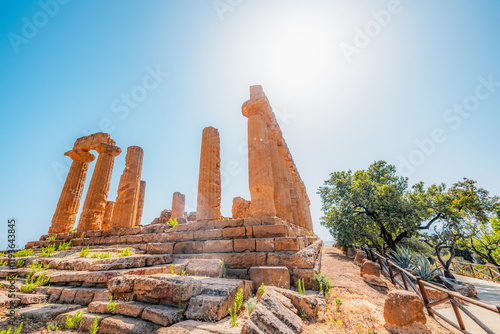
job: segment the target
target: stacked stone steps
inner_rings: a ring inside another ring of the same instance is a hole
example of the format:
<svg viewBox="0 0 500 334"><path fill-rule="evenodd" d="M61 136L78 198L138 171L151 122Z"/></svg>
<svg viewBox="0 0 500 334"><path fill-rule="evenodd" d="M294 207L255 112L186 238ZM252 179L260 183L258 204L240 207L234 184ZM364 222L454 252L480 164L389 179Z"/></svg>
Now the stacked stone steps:
<svg viewBox="0 0 500 334"><path fill-rule="evenodd" d="M51 303L72 304L84 305L85 306L93 302L108 301L111 296L111 294L107 288L85 287L80 287L58 286L50 285L52 286L39 286L35 288L36 293L47 295L47 301Z"/></svg>

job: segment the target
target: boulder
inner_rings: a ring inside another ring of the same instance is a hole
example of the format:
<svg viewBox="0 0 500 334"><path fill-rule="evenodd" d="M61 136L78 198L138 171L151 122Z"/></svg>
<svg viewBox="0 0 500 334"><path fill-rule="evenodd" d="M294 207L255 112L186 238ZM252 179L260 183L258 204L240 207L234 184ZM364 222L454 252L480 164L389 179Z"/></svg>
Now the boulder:
<svg viewBox="0 0 500 334"><path fill-rule="evenodd" d="M365 259L367 259L367 257L366 252L362 250L357 249L355 250L354 263L358 264L362 264Z"/></svg>
<svg viewBox="0 0 500 334"><path fill-rule="evenodd" d="M454 279L447 278L443 278L444 285L449 289L453 291L455 291L467 297L472 298L477 298L477 293L476 289L474 285L469 283L465 283Z"/></svg>
<svg viewBox="0 0 500 334"><path fill-rule="evenodd" d="M297 311L296 312L300 315L304 313L308 316L316 319L319 305L318 299L312 295L302 295L297 292L291 290L276 288L273 287L272 289L282 295L288 298L291 302L294 307Z"/></svg>
<svg viewBox="0 0 500 334"><path fill-rule="evenodd" d="M364 277L363 275L363 280L369 284L372 285L388 289L388 285L387 284L381 277L372 275L365 275Z"/></svg>
<svg viewBox="0 0 500 334"><path fill-rule="evenodd" d="M288 268L283 266L277 267L258 266L256 267L251 267L249 270L250 279L254 282L254 286L260 286L262 282L267 286L274 286L282 288L289 289L290 287L290 277L289 273Z"/></svg>
<svg viewBox="0 0 500 334"><path fill-rule="evenodd" d="M416 323L426 324L426 317L424 313L424 303L416 293L404 290L392 290L387 296L384 305L384 318L388 324L399 327L414 325Z"/></svg>
<svg viewBox="0 0 500 334"><path fill-rule="evenodd" d="M116 315L103 319L100 324L99 329L99 334L126 334L149 333L154 333L161 327L158 325L147 321Z"/></svg>
<svg viewBox="0 0 500 334"><path fill-rule="evenodd" d="M268 289L262 296L259 302L246 323L242 325L242 334L259 334L263 333L272 334L289 334L300 333L302 329L302 321L300 317L285 307L274 294L277 293Z"/></svg>
<svg viewBox="0 0 500 334"><path fill-rule="evenodd" d="M378 263L365 259L362 263L361 267L360 274L363 278L364 275L371 275L375 276L380 277L380 266Z"/></svg>

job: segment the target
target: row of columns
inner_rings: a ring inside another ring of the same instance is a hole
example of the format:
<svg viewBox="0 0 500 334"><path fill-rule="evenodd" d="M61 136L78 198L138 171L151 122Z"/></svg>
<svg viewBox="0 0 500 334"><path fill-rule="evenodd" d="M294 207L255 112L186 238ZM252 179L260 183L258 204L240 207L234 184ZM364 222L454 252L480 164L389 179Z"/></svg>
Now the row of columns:
<svg viewBox="0 0 500 334"><path fill-rule="evenodd" d="M277 216L309 230L313 229L312 221L310 213L310 202L306 192L304 184L299 175L290 153L282 136L281 131L261 86L250 86L250 100L244 103L242 107L242 114L248 118L248 151L249 173L249 184L251 199L248 215L252 217L271 216Z"/></svg>
<svg viewBox="0 0 500 334"><path fill-rule="evenodd" d="M99 133L77 139L74 149L64 154L73 160L58 202L48 233L66 233L71 231L74 227L87 174L89 164L96 158L89 150L96 150L99 154L89 186L78 225L77 231L83 231L107 229L117 227L132 227L140 224L144 202L145 182L140 180L142 167L143 151L140 147L132 146L127 149L126 166L120 180L116 202L107 201L108 194L115 157L121 153L121 149L114 144L107 134ZM104 142L95 142L102 139Z"/></svg>

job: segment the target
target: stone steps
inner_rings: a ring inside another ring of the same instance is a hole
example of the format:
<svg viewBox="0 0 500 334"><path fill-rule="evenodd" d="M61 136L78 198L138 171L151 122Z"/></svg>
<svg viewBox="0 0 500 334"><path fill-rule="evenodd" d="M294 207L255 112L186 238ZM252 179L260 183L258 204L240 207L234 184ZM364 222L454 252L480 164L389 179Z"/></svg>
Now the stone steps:
<svg viewBox="0 0 500 334"><path fill-rule="evenodd" d="M77 304L85 306L92 302L109 301L111 294L107 288L94 288L59 286L50 285L52 286L39 286L34 289L39 294L44 294L47 298L48 302L52 303L73 304Z"/></svg>

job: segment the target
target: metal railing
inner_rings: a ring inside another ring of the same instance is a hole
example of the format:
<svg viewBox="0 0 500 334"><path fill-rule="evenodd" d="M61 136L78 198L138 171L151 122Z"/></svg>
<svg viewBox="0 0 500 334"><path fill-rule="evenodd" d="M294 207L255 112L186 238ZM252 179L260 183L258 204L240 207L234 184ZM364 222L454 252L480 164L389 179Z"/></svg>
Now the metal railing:
<svg viewBox="0 0 500 334"><path fill-rule="evenodd" d="M465 307L463 303L468 303L482 308L500 315L500 306L493 306L485 304L473 299L464 296L458 293L447 290L423 280L419 277L414 275L398 265L388 258L379 254L372 249L356 246L354 247L365 251L370 260L379 263L382 273L388 276L393 284L397 285L406 290L413 290L423 301L428 313L432 317L437 316L458 330L463 333L469 333L466 329L462 316L461 311L470 318L482 329L489 334L496 334L489 328L470 311ZM448 302L450 303L456 318L456 322L447 318L436 310L435 307ZM428 297L428 289L436 290L446 296L440 299L431 301Z"/></svg>

